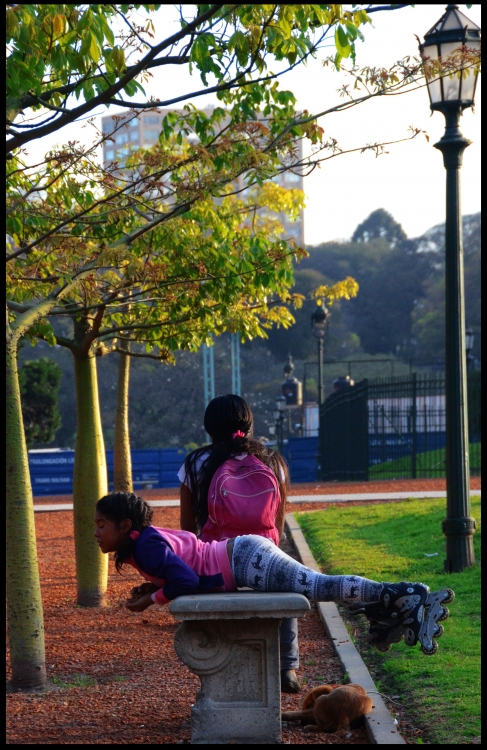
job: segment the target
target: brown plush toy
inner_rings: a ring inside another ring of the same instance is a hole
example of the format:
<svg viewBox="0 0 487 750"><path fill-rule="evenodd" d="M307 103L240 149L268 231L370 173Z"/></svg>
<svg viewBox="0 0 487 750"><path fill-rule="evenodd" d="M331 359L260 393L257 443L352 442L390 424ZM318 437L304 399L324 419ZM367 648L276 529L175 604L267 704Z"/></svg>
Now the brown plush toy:
<svg viewBox="0 0 487 750"><path fill-rule="evenodd" d="M372 701L362 686L351 683L346 685L325 685L315 688L305 696L301 711L290 711L282 713L282 719L288 721L302 720L311 722L304 727L304 731L310 731L332 733L342 736L351 730L351 723L370 712L372 705Z"/></svg>

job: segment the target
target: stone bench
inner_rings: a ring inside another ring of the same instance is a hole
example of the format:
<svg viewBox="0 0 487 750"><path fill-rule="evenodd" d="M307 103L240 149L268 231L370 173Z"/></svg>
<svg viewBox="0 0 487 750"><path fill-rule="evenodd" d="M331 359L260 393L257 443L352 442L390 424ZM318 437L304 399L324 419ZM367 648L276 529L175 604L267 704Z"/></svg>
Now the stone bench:
<svg viewBox="0 0 487 750"><path fill-rule="evenodd" d="M250 590L232 593L210 594L177 597L170 605L169 610L176 619L182 621L175 635L175 649L179 657L201 681L201 689L196 692L196 701L191 710L191 744L262 743L277 743L281 741L281 717L279 642L279 623L282 618L301 617L311 608L308 601L302 594L284 593L257 593Z"/></svg>

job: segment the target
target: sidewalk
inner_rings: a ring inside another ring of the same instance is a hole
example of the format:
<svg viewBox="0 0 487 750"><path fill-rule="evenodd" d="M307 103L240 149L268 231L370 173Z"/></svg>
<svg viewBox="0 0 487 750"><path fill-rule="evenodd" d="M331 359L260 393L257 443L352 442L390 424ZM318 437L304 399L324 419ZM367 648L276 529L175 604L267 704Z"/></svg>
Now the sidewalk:
<svg viewBox="0 0 487 750"><path fill-rule="evenodd" d="M403 479L345 482L322 482L300 483L292 484L288 493L288 503L299 496L306 496L306 502L313 502L313 498L320 498L317 502L321 502L320 496L326 495L330 500L332 496L340 496L340 501L344 501L346 496L351 501L350 495L375 494L382 500L386 494L391 500L394 493L405 493L405 497L414 496L413 493L419 492L426 498L428 492L440 492L439 497L446 496L446 480L442 478L427 478L425 479ZM179 487L171 488L139 489L135 492L146 501L177 500L179 493ZM72 495L46 495L33 497L35 505L48 505L68 504L72 503ZM470 482L471 490L481 490L481 477L471 477ZM294 500L294 502L304 502L301 500Z"/></svg>
<svg viewBox="0 0 487 750"><path fill-rule="evenodd" d="M437 490L439 491L431 491L371 493L331 494L309 495L289 495L286 502L293 504L310 503L356 502L361 501L368 502L398 500L410 498L446 498L446 491ZM34 511L39 512L61 511L73 509L73 504L60 502L56 503L51 502L44 504L40 498L35 498ZM174 497L166 499L147 499L147 503L154 507L179 507L180 503L179 498ZM477 496L481 495L481 490L470 490L470 496ZM52 496L48 499L52 502Z"/></svg>

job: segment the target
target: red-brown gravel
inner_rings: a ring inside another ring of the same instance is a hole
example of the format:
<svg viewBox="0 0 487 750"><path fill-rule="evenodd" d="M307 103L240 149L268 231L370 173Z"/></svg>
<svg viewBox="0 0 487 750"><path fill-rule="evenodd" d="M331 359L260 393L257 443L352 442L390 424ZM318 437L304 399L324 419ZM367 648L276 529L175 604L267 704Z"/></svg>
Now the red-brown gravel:
<svg viewBox="0 0 487 750"><path fill-rule="evenodd" d="M108 594L109 606L105 609L84 609L75 606L76 596L72 515L70 511L39 513L35 515L46 634L46 659L50 688L42 693L10 693L7 697L7 744L172 744L189 742L190 705L194 702L199 680L180 663L173 648L173 638L178 625L165 607L154 607L139 614L133 614L120 606L135 583L141 580L137 573L128 569L123 577L117 574L110 562ZM300 623L301 666L298 675L304 686L309 689L324 682L337 683L342 681L343 673L314 607ZM317 734L304 734L300 726L283 730L283 742L293 744L368 744L365 728L355 730L348 740ZM179 508L156 508L153 522L160 526L179 528ZM303 696L283 695L283 709L298 709ZM88 684L69 687L65 685L81 680Z"/></svg>
<svg viewBox="0 0 487 750"><path fill-rule="evenodd" d="M172 744L189 742L190 708L200 681L180 663L173 648L173 637L178 625L165 608L155 607L136 615L121 607L131 587L142 579L129 567L122 578L110 563L108 594L109 606L104 609L83 609L75 606L76 594L72 511L59 511L54 513L36 513L35 517L46 633L46 661L50 687L42 693L10 693L7 697L7 744ZM282 695L283 710L298 709L305 691L320 684L342 682L343 673L314 607L300 622L299 631L301 663L298 675L304 689L300 696ZM294 485L290 494L317 494L445 489L444 480L402 480L391 482ZM289 744L368 744L365 728L354 730L348 740L321 734L307 734L297 726L283 729L283 742ZM179 508L156 508L153 516L155 525L179 528ZM408 744L417 742L419 730L407 723L406 717L399 727ZM176 497L176 489L139 491L143 497ZM37 497L36 504L71 502L71 496ZM288 504L288 511L318 509L323 503ZM471 489L480 489L480 478L471 478Z"/></svg>

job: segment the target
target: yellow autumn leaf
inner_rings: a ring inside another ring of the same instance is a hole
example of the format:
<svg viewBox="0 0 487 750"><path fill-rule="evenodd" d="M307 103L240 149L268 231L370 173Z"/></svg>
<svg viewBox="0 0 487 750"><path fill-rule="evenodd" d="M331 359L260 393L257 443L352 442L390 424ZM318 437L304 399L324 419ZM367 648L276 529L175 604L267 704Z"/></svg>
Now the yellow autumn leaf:
<svg viewBox="0 0 487 750"><path fill-rule="evenodd" d="M53 17L52 22L53 31L55 36L58 36L65 33L66 27L66 19L64 15L58 14Z"/></svg>
<svg viewBox="0 0 487 750"><path fill-rule="evenodd" d="M317 287L311 294L312 298L319 300L325 299L330 307L334 301L343 298L348 300L357 295L359 288L358 283L351 277L347 277L347 278L332 285L325 285Z"/></svg>

